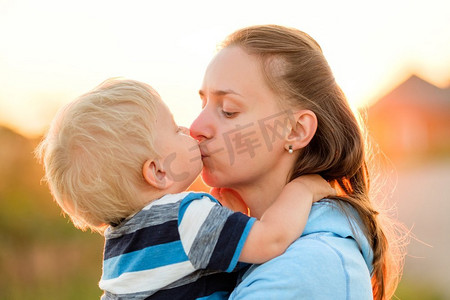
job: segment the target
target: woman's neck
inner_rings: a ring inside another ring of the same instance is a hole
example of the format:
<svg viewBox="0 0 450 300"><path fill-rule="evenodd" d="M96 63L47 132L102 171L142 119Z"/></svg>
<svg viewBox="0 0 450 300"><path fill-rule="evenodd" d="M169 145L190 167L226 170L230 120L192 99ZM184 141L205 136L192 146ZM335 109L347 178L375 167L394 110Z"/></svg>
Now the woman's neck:
<svg viewBox="0 0 450 300"><path fill-rule="evenodd" d="M277 198L286 184L287 177L290 169L283 167L284 164L279 164L278 168L267 173L256 181L251 182L232 188L237 192L238 192L249 208L251 216L255 217L259 219L267 209Z"/></svg>
<svg viewBox="0 0 450 300"><path fill-rule="evenodd" d="M275 190L273 187L269 188L266 186L257 187L259 186L255 186L247 188L242 190L238 189L237 190L249 208L251 216L260 219L266 210L276 199L281 192L281 188Z"/></svg>

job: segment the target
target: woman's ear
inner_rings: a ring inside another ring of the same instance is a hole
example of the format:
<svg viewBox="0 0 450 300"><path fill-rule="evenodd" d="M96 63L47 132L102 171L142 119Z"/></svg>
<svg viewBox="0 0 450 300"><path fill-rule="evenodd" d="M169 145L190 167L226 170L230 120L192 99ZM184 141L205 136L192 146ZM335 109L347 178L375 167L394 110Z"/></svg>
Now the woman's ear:
<svg viewBox="0 0 450 300"><path fill-rule="evenodd" d="M308 145L312 138L313 138L316 131L318 122L315 113L310 110L302 110L294 113L294 117L292 120L292 124L291 129L289 133L286 138L285 150L289 150L289 146L292 146L292 150L298 150L303 148Z"/></svg>
<svg viewBox="0 0 450 300"><path fill-rule="evenodd" d="M157 160L147 160L144 164L142 169L142 173L144 178L147 183L157 189L162 190L169 188L173 184L173 180L169 178L163 168L162 164Z"/></svg>

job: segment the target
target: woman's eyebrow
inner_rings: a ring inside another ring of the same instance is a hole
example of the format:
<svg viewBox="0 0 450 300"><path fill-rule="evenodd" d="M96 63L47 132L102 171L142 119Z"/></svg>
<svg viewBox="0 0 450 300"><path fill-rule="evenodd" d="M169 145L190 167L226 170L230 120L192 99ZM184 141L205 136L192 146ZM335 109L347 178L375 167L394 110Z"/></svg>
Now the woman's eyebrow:
<svg viewBox="0 0 450 300"><path fill-rule="evenodd" d="M224 90L211 90L211 94L215 95L216 96L222 96L229 95L229 94L241 96L240 94L235 91L231 89L228 89ZM205 94L203 90L199 90L199 94L202 98Z"/></svg>

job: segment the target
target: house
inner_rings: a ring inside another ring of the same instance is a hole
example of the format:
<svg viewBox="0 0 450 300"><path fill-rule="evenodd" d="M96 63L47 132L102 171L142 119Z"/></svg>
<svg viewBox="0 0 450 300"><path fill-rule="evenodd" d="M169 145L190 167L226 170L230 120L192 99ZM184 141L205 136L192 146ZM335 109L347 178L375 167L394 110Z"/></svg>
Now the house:
<svg viewBox="0 0 450 300"><path fill-rule="evenodd" d="M370 134L388 156L394 160L410 157L414 158L433 155L443 155L450 156L450 87L444 88L439 88L417 76L413 75L395 88L369 108L367 112L368 119L367 123Z"/></svg>

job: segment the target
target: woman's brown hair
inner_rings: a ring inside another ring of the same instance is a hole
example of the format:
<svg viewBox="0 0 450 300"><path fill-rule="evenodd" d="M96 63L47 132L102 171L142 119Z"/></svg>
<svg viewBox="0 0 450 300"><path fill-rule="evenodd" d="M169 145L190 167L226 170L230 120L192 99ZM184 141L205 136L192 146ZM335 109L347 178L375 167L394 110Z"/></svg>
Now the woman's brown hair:
<svg viewBox="0 0 450 300"><path fill-rule="evenodd" d="M373 251L372 287L374 299L389 299L394 293L401 275L403 260L403 248L398 246L386 218L377 211L369 196L369 174L367 166L366 144L363 132L341 89L338 85L318 43L308 35L300 30L274 25L245 27L233 33L222 43L221 48L239 46L248 53L261 59L263 72L270 87L279 95L284 107L308 109L314 112L318 120L318 126L315 136L307 146L303 148L291 172L289 180L305 174L318 173L332 184L340 193L331 199L336 200L348 215L352 215L347 204L351 205L357 212L363 229Z"/></svg>

